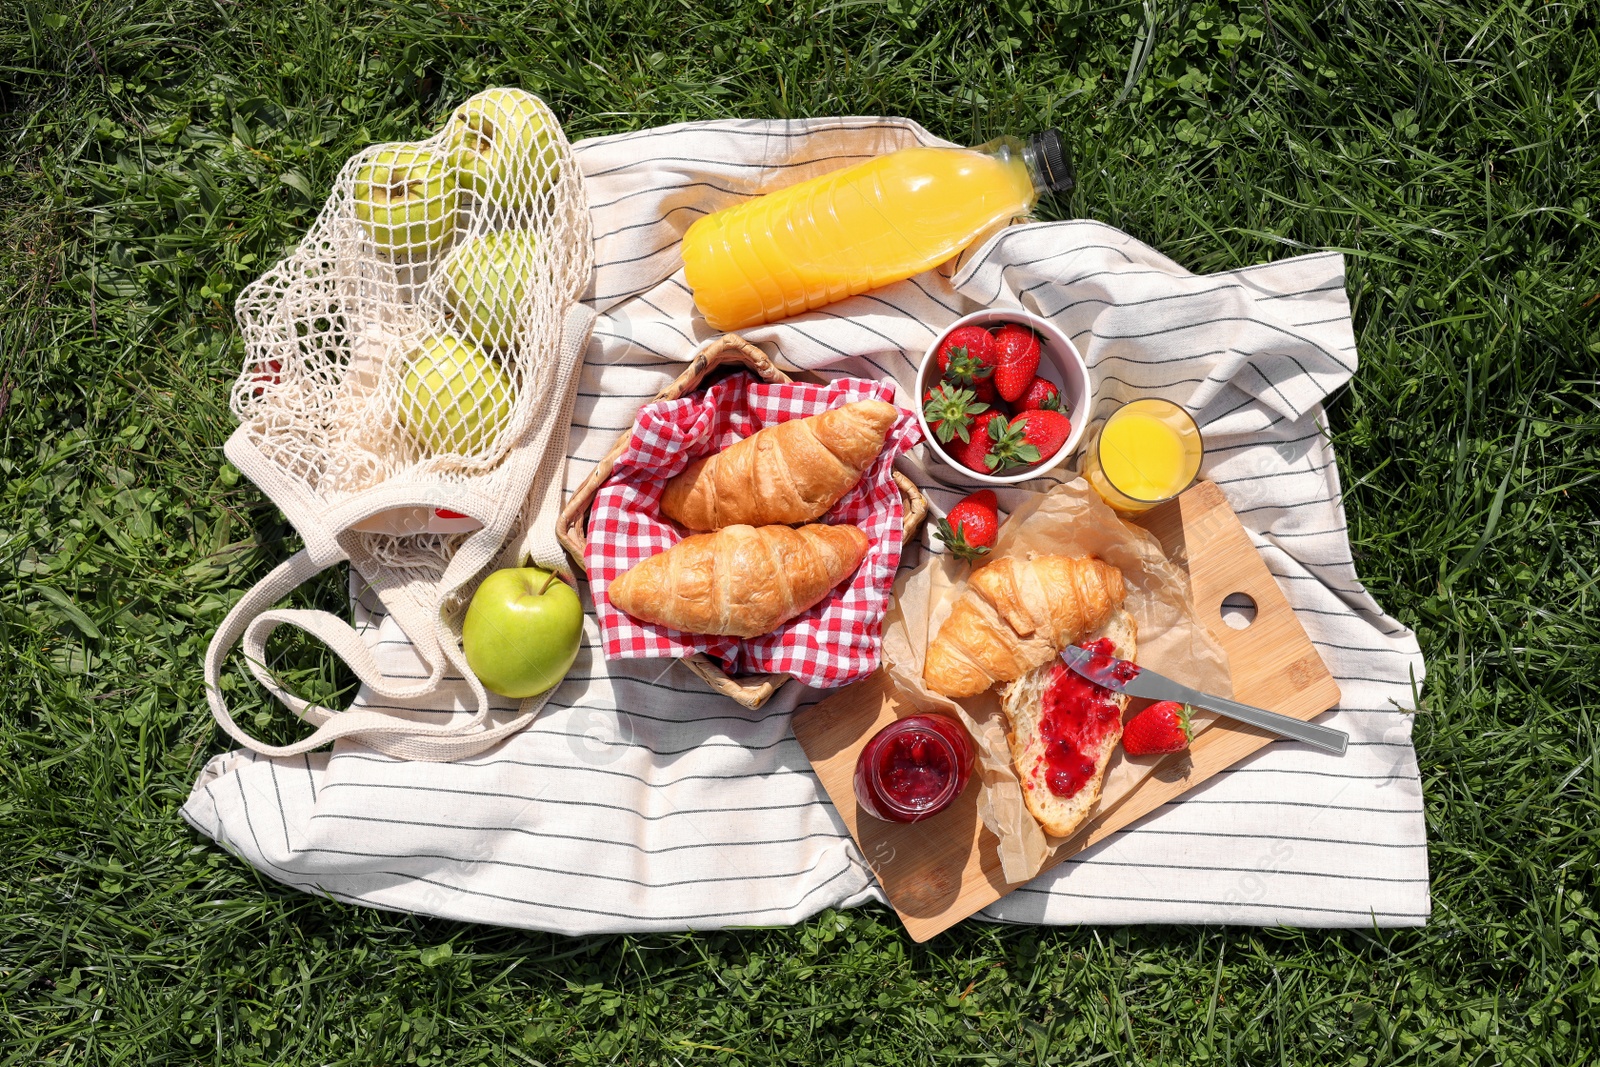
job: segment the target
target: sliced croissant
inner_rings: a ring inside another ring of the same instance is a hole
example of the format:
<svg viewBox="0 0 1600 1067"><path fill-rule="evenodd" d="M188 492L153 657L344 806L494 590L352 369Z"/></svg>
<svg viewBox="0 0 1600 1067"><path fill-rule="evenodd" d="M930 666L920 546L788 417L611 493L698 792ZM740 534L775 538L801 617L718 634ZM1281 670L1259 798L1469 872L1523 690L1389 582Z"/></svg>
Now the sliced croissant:
<svg viewBox="0 0 1600 1067"><path fill-rule="evenodd" d="M789 421L760 431L716 454L697 460L666 484L661 505L664 515L691 530L715 530L737 524L762 525L804 523L821 517L853 487L880 452L898 413L892 404L872 400L849 403L811 417Z"/></svg>
<svg viewBox="0 0 1600 1067"><path fill-rule="evenodd" d="M968 585L928 648L923 678L931 690L953 698L975 696L999 681L1010 681L1050 660L1060 649L1102 626L1122 606L1126 591L1121 570L1096 558L1041 555L1026 559L1003 557L972 572Z"/></svg>
<svg viewBox="0 0 1600 1067"><path fill-rule="evenodd" d="M607 592L612 604L634 618L687 632L748 638L766 634L821 601L837 584L857 570L868 548L868 536L856 526L814 524L801 527L733 525L714 533L691 535L671 548L637 564L612 581Z"/></svg>
<svg viewBox="0 0 1600 1067"><path fill-rule="evenodd" d="M1045 696L1054 679L1071 668L1054 658L1007 683L1002 692L1002 706L1009 722L1008 743L1026 806L1048 835L1070 837L1084 822L1098 801L1108 765L1122 734L1121 719L1129 700L1126 696L1101 691L1104 706L1073 709L1083 717L1047 726ZM1103 626L1080 637L1079 641L1109 638L1112 655L1120 659L1134 660L1137 649L1137 626L1126 610L1118 609ZM1051 744L1068 746L1052 753Z"/></svg>

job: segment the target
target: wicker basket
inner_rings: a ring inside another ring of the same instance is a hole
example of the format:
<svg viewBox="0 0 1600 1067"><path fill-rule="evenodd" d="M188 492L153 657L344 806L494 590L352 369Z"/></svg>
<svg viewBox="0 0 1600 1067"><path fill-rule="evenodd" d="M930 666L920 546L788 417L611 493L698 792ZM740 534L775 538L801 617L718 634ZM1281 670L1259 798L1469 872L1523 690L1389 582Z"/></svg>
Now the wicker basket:
<svg viewBox="0 0 1600 1067"><path fill-rule="evenodd" d="M678 399L700 388L709 379L741 370L750 371L765 382L788 382L794 380L773 364L763 352L737 335L729 334L707 344L675 381L659 393L651 402ZM584 569L588 514L595 495L610 476L616 460L626 449L632 437L632 429L624 432L584 482L575 491L560 514L557 536L581 573ZM699 653L683 658L687 666L708 683L712 689L751 709L760 708L789 677L783 673L730 677L711 659ZM891 473L901 493L904 511L903 538L908 543L927 514L927 500L910 480L896 471Z"/></svg>

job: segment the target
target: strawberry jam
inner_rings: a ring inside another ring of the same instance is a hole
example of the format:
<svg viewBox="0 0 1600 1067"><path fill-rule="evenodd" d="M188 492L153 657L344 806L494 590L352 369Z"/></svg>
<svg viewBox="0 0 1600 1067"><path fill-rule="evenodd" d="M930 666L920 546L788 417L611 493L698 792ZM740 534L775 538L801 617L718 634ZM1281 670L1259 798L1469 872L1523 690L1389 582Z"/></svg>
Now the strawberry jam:
<svg viewBox="0 0 1600 1067"><path fill-rule="evenodd" d="M915 822L940 812L956 799L968 784L974 758L974 747L962 723L947 715L919 715L898 720L883 728L867 743L858 761L854 779L854 792L863 811L886 821Z"/></svg>
<svg viewBox="0 0 1600 1067"><path fill-rule="evenodd" d="M1088 680L1060 661L1052 669L1044 695L1040 729L1045 751L1041 759L1041 776L1052 794L1065 799L1076 795L1093 777L1097 756L1107 737L1121 725L1121 712L1111 691ZM1111 669L1114 677L1124 682L1138 673L1138 668L1129 662L1112 660L1113 645L1109 639L1103 638L1093 643L1080 646L1092 652L1091 669Z"/></svg>

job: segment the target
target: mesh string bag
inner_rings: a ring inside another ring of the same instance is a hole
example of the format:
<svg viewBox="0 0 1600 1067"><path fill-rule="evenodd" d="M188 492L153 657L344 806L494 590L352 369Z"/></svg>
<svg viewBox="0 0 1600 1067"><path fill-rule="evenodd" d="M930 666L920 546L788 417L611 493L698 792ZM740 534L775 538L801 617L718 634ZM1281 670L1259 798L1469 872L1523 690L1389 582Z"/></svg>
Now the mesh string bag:
<svg viewBox="0 0 1600 1067"><path fill-rule="evenodd" d="M592 241L583 181L558 122L541 99L517 89L491 89L469 99L426 141L372 145L347 161L315 222L294 251L241 292L236 309L247 355L230 400L240 424L225 446L226 456L279 506L302 537L305 547L248 591L223 622L206 653L207 692L213 714L229 736L258 753L290 756L347 736L395 757L436 760L461 758L483 750L531 722L543 700L529 697L513 715L495 711L460 649L461 622L474 585L490 568L534 562L571 574L554 534L575 382L595 316L577 301L592 270ZM430 693L449 672L465 677L478 705L471 714L432 724L368 708L337 711L307 703L280 687L265 666L266 637L281 624L297 625L327 643L377 696L397 699ZM412 685L386 682L354 629L329 613L272 608L295 587L323 569L347 560L415 645L430 674ZM223 661L241 639L251 674L316 730L294 745L268 746L245 733L230 715L219 684Z"/></svg>

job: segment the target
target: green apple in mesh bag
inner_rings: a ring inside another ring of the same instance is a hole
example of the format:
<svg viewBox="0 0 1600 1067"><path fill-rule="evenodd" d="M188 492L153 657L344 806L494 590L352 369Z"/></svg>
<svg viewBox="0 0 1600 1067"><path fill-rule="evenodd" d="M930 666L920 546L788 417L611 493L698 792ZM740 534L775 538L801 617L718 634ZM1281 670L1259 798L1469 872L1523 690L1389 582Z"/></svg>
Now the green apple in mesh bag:
<svg viewBox="0 0 1600 1067"><path fill-rule="evenodd" d="M516 88L494 88L475 94L456 109L446 124L446 138L460 173L460 182L485 200L510 208L527 208L548 191L556 179L559 165L554 142L559 128L533 95Z"/></svg>
<svg viewBox="0 0 1600 1067"><path fill-rule="evenodd" d="M455 173L445 153L419 144L399 144L381 147L357 167L354 188L354 211L382 254L394 260L412 261L430 258L445 249L453 236L458 195Z"/></svg>
<svg viewBox="0 0 1600 1067"><path fill-rule="evenodd" d="M452 453L472 456L486 450L510 414L514 395L514 384L500 363L473 344L445 332L426 335L417 349L411 353L402 385L399 414L408 431L435 454Z"/></svg>
<svg viewBox="0 0 1600 1067"><path fill-rule="evenodd" d="M468 665L488 689L506 697L523 698L541 693L560 682L576 658L582 639L583 613L577 592L552 571L536 567L499 569L487 577L475 592L463 623L462 642Z"/></svg>
<svg viewBox="0 0 1600 1067"><path fill-rule="evenodd" d="M531 232L522 230L496 231L468 240L457 247L444 262L441 268L456 329L485 348L509 349L514 345L518 312L532 287L537 266L537 237Z"/></svg>

